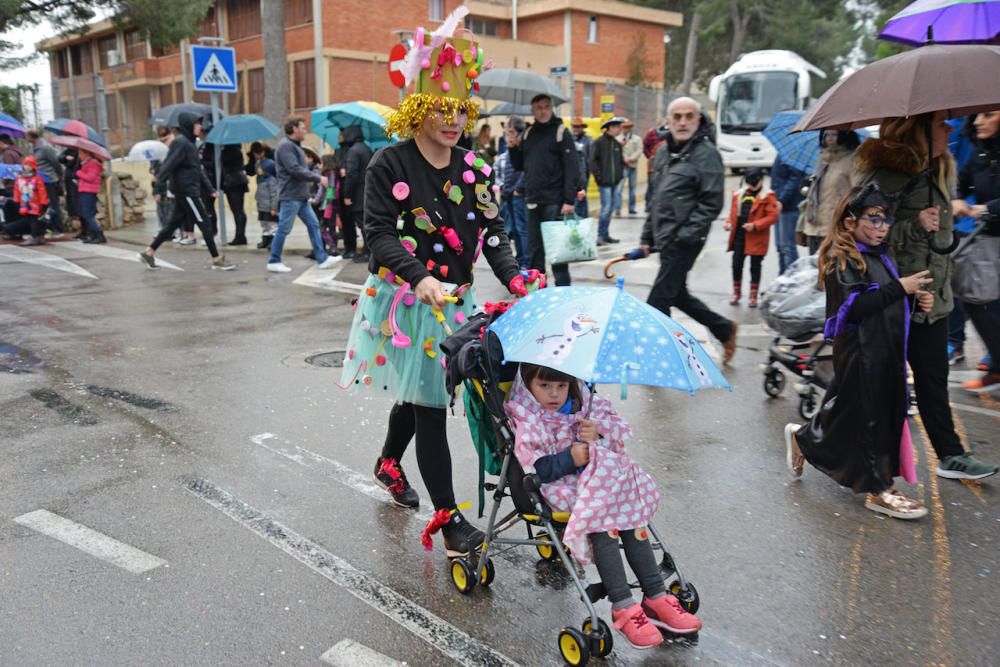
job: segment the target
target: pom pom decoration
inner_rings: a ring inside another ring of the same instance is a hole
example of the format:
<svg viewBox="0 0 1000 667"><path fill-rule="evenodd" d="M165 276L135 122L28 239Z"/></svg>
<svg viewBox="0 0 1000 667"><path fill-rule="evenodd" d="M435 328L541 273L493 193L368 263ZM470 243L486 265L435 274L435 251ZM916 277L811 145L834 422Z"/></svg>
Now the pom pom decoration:
<svg viewBox="0 0 1000 667"><path fill-rule="evenodd" d="M465 183L470 184L474 183L476 179L473 170L467 170L463 172L462 176Z"/></svg>
<svg viewBox="0 0 1000 667"><path fill-rule="evenodd" d="M396 182L392 188L392 193L395 199L399 201L406 199L409 195L410 189L407 183L403 182Z"/></svg>
<svg viewBox="0 0 1000 667"><path fill-rule="evenodd" d="M403 296L403 301L404 306L411 307L416 303L416 296L412 293L408 293Z"/></svg>

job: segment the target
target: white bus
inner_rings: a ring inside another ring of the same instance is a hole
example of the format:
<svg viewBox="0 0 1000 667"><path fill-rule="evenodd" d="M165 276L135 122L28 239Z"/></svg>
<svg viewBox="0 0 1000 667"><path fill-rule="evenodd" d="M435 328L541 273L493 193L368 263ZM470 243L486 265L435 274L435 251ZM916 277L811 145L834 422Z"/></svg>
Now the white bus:
<svg viewBox="0 0 1000 667"><path fill-rule="evenodd" d="M811 73L825 79L826 74L794 52L783 50L764 50L744 54L724 73L713 78L710 84L709 97L716 106L716 142L726 167L736 171L755 166L770 167L775 157L774 147L761 133L778 111L807 108L811 102Z"/></svg>

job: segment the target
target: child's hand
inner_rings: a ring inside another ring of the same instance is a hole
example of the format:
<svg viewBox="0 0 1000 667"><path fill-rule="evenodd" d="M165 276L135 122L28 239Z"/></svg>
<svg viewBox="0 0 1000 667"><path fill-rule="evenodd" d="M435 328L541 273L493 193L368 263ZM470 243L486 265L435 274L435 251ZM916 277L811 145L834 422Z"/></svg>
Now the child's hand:
<svg viewBox="0 0 1000 667"><path fill-rule="evenodd" d="M924 270L912 275L900 279L900 282L904 289L906 294L911 295L917 292L933 281L928 275L930 270Z"/></svg>
<svg viewBox="0 0 1000 667"><path fill-rule="evenodd" d="M598 434L596 426L594 423L585 419L579 422L579 433L578 433L580 440L586 443L593 442L598 439Z"/></svg>
<svg viewBox="0 0 1000 667"><path fill-rule="evenodd" d="M930 312L933 306L934 300L934 294L924 290L919 290L916 294L917 303L920 309L925 312Z"/></svg>
<svg viewBox="0 0 1000 667"><path fill-rule="evenodd" d="M586 466L589 462L589 445L582 443L575 443L571 448L572 458L574 463L577 467Z"/></svg>

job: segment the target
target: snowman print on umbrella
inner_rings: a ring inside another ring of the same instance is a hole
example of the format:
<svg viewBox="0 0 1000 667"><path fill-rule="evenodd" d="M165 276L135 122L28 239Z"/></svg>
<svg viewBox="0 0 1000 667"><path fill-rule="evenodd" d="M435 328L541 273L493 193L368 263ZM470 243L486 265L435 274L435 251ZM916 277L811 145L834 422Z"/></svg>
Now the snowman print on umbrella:
<svg viewBox="0 0 1000 667"><path fill-rule="evenodd" d="M543 347L536 359L544 365L558 366L569 356L576 340L590 334L598 334L601 330L596 326L597 320L585 313L579 313L565 322L563 332L558 334L540 336L535 342Z"/></svg>

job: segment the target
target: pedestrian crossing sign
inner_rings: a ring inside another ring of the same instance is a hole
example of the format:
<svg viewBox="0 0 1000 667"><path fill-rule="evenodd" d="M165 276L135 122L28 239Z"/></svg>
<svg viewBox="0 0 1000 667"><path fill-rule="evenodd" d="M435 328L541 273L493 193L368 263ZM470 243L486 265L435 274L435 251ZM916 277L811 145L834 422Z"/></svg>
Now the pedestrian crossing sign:
<svg viewBox="0 0 1000 667"><path fill-rule="evenodd" d="M194 89L198 91L227 92L237 92L237 80L234 48L211 47L192 45L192 54Z"/></svg>

